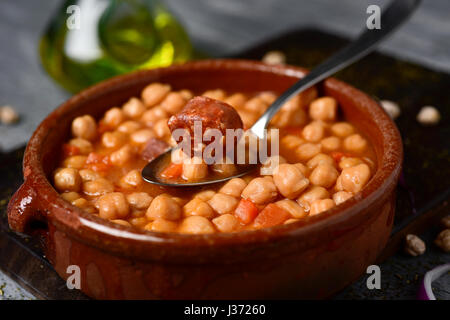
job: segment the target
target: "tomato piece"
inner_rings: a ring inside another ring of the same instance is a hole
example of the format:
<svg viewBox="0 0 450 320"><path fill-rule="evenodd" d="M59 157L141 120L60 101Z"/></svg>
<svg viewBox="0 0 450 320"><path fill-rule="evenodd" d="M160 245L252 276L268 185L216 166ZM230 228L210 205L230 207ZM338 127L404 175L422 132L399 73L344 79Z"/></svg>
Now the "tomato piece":
<svg viewBox="0 0 450 320"><path fill-rule="evenodd" d="M63 153L64 157L66 157L78 155L80 154L80 150L78 147L68 144L63 144Z"/></svg>
<svg viewBox="0 0 450 320"><path fill-rule="evenodd" d="M254 203L252 201L244 199L241 199L236 209L235 210L235 215L243 224L247 224L253 221L258 214L258 209Z"/></svg>
<svg viewBox="0 0 450 320"><path fill-rule="evenodd" d="M172 163L168 165L160 174L163 178L170 179L174 179L180 177L182 173L183 168L183 164L182 163L178 164L174 163Z"/></svg>
<svg viewBox="0 0 450 320"><path fill-rule="evenodd" d="M336 151L332 151L330 154L330 156L334 159L336 163L339 163L343 157L351 157L351 155L347 153Z"/></svg>
<svg viewBox="0 0 450 320"><path fill-rule="evenodd" d="M112 128L108 125L106 124L102 121L100 121L98 125L97 130L98 134L101 135L106 132L109 131L110 131L114 128Z"/></svg>
<svg viewBox="0 0 450 320"><path fill-rule="evenodd" d="M98 172L101 171L108 171L111 166L108 156L103 156L94 152L91 152L88 156L86 162L87 166L94 171Z"/></svg>
<svg viewBox="0 0 450 320"><path fill-rule="evenodd" d="M290 218L290 214L285 210L272 203L267 205L255 219L254 224L256 227L261 228L269 227L281 224L289 218Z"/></svg>
<svg viewBox="0 0 450 320"><path fill-rule="evenodd" d="M285 133L287 135L293 135L301 137L303 137L302 130L303 132L303 128L297 127L287 127L283 129L283 133Z"/></svg>

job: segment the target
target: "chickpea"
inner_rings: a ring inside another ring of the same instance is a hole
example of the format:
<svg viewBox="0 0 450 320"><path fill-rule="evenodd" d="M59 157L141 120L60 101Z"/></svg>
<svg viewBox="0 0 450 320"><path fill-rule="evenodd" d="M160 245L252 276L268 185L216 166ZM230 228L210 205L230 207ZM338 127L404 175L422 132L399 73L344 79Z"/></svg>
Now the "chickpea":
<svg viewBox="0 0 450 320"><path fill-rule="evenodd" d="M282 106L282 109L288 111L295 111L303 108L309 105L313 100L317 98L318 93L316 87L312 87L308 89L299 94L290 100Z"/></svg>
<svg viewBox="0 0 450 320"><path fill-rule="evenodd" d="M203 217L199 216L191 216L184 219L181 224L179 230L181 233L196 234L208 234L216 232L211 222L207 219Z"/></svg>
<svg viewBox="0 0 450 320"><path fill-rule="evenodd" d="M243 123L244 127L245 128L249 128L255 123L258 118L258 115L254 113L248 111L244 109L241 109L237 111Z"/></svg>
<svg viewBox="0 0 450 320"><path fill-rule="evenodd" d="M290 150L298 148L298 147L304 143L305 143L305 141L297 136L293 135L285 135L280 141L281 147L287 150Z"/></svg>
<svg viewBox="0 0 450 320"><path fill-rule="evenodd" d="M310 117L314 120L330 121L334 121L336 117L337 106L337 102L334 98L330 97L322 97L314 100L310 105L309 109L309 113Z"/></svg>
<svg viewBox="0 0 450 320"><path fill-rule="evenodd" d="M120 219L113 219L115 220L111 220L111 222L124 226L131 227L131 225L128 221Z"/></svg>
<svg viewBox="0 0 450 320"><path fill-rule="evenodd" d="M87 155L93 151L93 147L90 141L80 138L76 138L69 141L69 144L78 148L81 155Z"/></svg>
<svg viewBox="0 0 450 320"><path fill-rule="evenodd" d="M145 228L145 227L148 223L148 221L146 217L135 217L137 218L133 218L129 219L130 224L135 227L141 228Z"/></svg>
<svg viewBox="0 0 450 320"><path fill-rule="evenodd" d="M171 135L171 132L169 128L167 123L167 119L161 119L156 122L153 128L155 133L158 138L162 138L167 137Z"/></svg>
<svg viewBox="0 0 450 320"><path fill-rule="evenodd" d="M320 123L316 121L314 121L304 127L302 132L303 136L307 141L312 142L316 142L320 141L323 137L325 132L324 126Z"/></svg>
<svg viewBox="0 0 450 320"><path fill-rule="evenodd" d="M184 89L184 90L179 91L180 95L187 101L193 98L194 96L194 94L189 90Z"/></svg>
<svg viewBox="0 0 450 320"><path fill-rule="evenodd" d="M147 230L159 232L175 232L177 228L177 223L175 222L159 218L159 219L154 220L153 222L149 224L149 227L146 226L145 229Z"/></svg>
<svg viewBox="0 0 450 320"><path fill-rule="evenodd" d="M128 198L128 195L126 195L127 200L130 206L131 213L130 218L142 218L148 219L145 216L146 210L141 210L133 208L133 207L130 202ZM154 198L152 197L151 197L152 199ZM148 208L143 208L146 209ZM128 221L130 221L129 219Z"/></svg>
<svg viewBox="0 0 450 320"><path fill-rule="evenodd" d="M185 204L183 208L183 212L184 216L201 216L209 219L214 218L215 214L213 210L208 203L198 198L194 198L186 204Z"/></svg>
<svg viewBox="0 0 450 320"><path fill-rule="evenodd" d="M360 153L364 151L367 147L367 141L361 135L357 134L353 134L344 139L344 140L343 144L345 149L354 152Z"/></svg>
<svg viewBox="0 0 450 320"><path fill-rule="evenodd" d="M99 211L99 216L105 219L112 220L124 218L128 216L129 212L129 207L125 197L123 193L118 192L114 192L103 195L98 199L97 203Z"/></svg>
<svg viewBox="0 0 450 320"><path fill-rule="evenodd" d="M106 148L117 149L121 147L127 142L128 138L127 134L117 131L113 131L115 132L105 132L102 136L102 143Z"/></svg>
<svg viewBox="0 0 450 320"><path fill-rule="evenodd" d="M240 93L236 93L225 99L225 101L226 103L232 106L236 109L240 109L244 107L245 103L247 102L247 98L244 94Z"/></svg>
<svg viewBox="0 0 450 320"><path fill-rule="evenodd" d="M152 83L144 88L141 94L141 97L143 102L146 107L152 107L161 102L167 95L170 91L171 89L172 88L168 85L157 83Z"/></svg>
<svg viewBox="0 0 450 320"><path fill-rule="evenodd" d="M116 107L109 109L105 114L103 118L103 123L104 123L110 127L115 128L119 126L125 119L125 117L121 109L120 109Z"/></svg>
<svg viewBox="0 0 450 320"><path fill-rule="evenodd" d="M207 201L211 199L215 194L216 193L212 190L204 190L206 191L202 191L194 195L194 198L198 198L204 201Z"/></svg>
<svg viewBox="0 0 450 320"><path fill-rule="evenodd" d="M342 185L342 173L337 179L334 188L335 191L343 191L344 189Z"/></svg>
<svg viewBox="0 0 450 320"><path fill-rule="evenodd" d="M125 176L124 175L120 181L121 186L125 188L135 188L141 185L142 185L143 181L141 174L139 170L131 170Z"/></svg>
<svg viewBox="0 0 450 320"><path fill-rule="evenodd" d="M277 97L277 95L271 92L263 92L258 95L267 105L268 105L272 104L275 101Z"/></svg>
<svg viewBox="0 0 450 320"><path fill-rule="evenodd" d="M282 128L288 125L289 119L289 112L281 110L279 110L273 117L271 121L270 120L270 125L271 127ZM257 119L257 117L255 117L255 122Z"/></svg>
<svg viewBox="0 0 450 320"><path fill-rule="evenodd" d="M61 194L61 197L65 200L72 203L74 201L82 197L76 192L65 192Z"/></svg>
<svg viewBox="0 0 450 320"><path fill-rule="evenodd" d="M128 194L126 197L129 204L132 209L141 210L147 209L150 205L150 204L153 199L148 193L144 192L133 192L135 193Z"/></svg>
<svg viewBox="0 0 450 320"><path fill-rule="evenodd" d="M184 180L191 181L195 181L200 180L206 177L208 173L208 167L206 163L199 157L194 157L192 158L187 160L183 162L182 176Z"/></svg>
<svg viewBox="0 0 450 320"><path fill-rule="evenodd" d="M307 121L307 115L303 109L300 109L293 111L288 114L289 119L288 124L289 126L296 127L300 127L304 125Z"/></svg>
<svg viewBox="0 0 450 320"><path fill-rule="evenodd" d="M302 106L301 97L300 95L296 95L285 103L281 108L281 110L286 111L295 111L301 108Z"/></svg>
<svg viewBox="0 0 450 320"><path fill-rule="evenodd" d="M295 150L296 157L300 160L305 161L310 159L316 155L321 152L321 144L306 143L301 145Z"/></svg>
<svg viewBox="0 0 450 320"><path fill-rule="evenodd" d="M271 122L271 124L275 126L275 127L282 128L289 126L296 127L301 126L306 123L307 117L305 111L302 109L298 109L296 110L288 110L290 111L281 110L275 115Z"/></svg>
<svg viewBox="0 0 450 320"><path fill-rule="evenodd" d="M124 104L122 108L124 115L132 119L139 119L146 110L146 108L144 105L141 100L135 97L132 97Z"/></svg>
<svg viewBox="0 0 450 320"><path fill-rule="evenodd" d="M140 120L148 127L153 127L157 121L161 120L162 119L167 119L169 116L167 112L163 109L160 107L155 107L143 113Z"/></svg>
<svg viewBox="0 0 450 320"><path fill-rule="evenodd" d="M355 193L359 192L366 184L369 180L371 175L370 168L365 164L359 164L359 165L342 170L341 177L341 181L343 189L350 192Z"/></svg>
<svg viewBox="0 0 450 320"><path fill-rule="evenodd" d="M225 214L213 219L212 222L220 232L231 232L236 230L239 226L239 222L237 218L234 215L230 214Z"/></svg>
<svg viewBox="0 0 450 320"><path fill-rule="evenodd" d="M221 215L224 214L233 212L237 206L239 202L238 199L228 195L220 193L216 193L208 202L212 209Z"/></svg>
<svg viewBox="0 0 450 320"><path fill-rule="evenodd" d="M179 112L183 108L186 103L186 99L183 96L183 95L177 92L170 92L166 97L163 101L162 101L160 106L168 113L171 114L175 114Z"/></svg>
<svg viewBox="0 0 450 320"><path fill-rule="evenodd" d="M301 163L297 163L293 164L300 170L305 177L308 176L309 176L309 168L304 165Z"/></svg>
<svg viewBox="0 0 450 320"><path fill-rule="evenodd" d="M308 168L312 169L316 167L321 164L326 164L332 166L336 165L334 159L330 156L326 154L322 153L319 153L307 162L307 164Z"/></svg>
<svg viewBox="0 0 450 320"><path fill-rule="evenodd" d="M217 90L208 90L201 95L209 98L218 100L222 101L225 100L226 96L225 92L224 91L220 89L215 89Z"/></svg>
<svg viewBox="0 0 450 320"><path fill-rule="evenodd" d="M114 187L112 183L108 180L103 178L99 178L92 181L88 181L84 182L82 188L84 193L90 196L97 196L109 193L114 191Z"/></svg>
<svg viewBox="0 0 450 320"><path fill-rule="evenodd" d="M95 139L97 135L97 125L93 117L89 115L84 115L86 116L81 116L74 119L72 123L72 132L73 136L77 138L81 138L86 140L91 141Z"/></svg>
<svg viewBox="0 0 450 320"><path fill-rule="evenodd" d="M236 166L232 163L214 163L211 167L213 171L221 175L226 176L230 176L234 175L237 171L237 170Z"/></svg>
<svg viewBox="0 0 450 320"><path fill-rule="evenodd" d="M155 137L155 136L154 132L150 129L141 129L131 134L131 141L136 144L139 145L143 145L147 143L151 138Z"/></svg>
<svg viewBox="0 0 450 320"><path fill-rule="evenodd" d="M271 156L266 159L262 165L260 169L260 174L263 175L272 175L274 170L281 164L287 163L286 159L279 155L275 155L277 156Z"/></svg>
<svg viewBox="0 0 450 320"><path fill-rule="evenodd" d="M146 217L151 220L154 220L160 218L168 220L177 220L181 217L182 213L181 212L181 208L177 201L173 199L170 195L166 194L161 194L154 198L149 207L146 213Z"/></svg>
<svg viewBox="0 0 450 320"><path fill-rule="evenodd" d="M333 197L332 197L336 205L338 205L344 202L353 196L351 193L344 191L340 191L335 193L334 192Z"/></svg>
<svg viewBox="0 0 450 320"><path fill-rule="evenodd" d="M322 186L323 187L328 188L334 185L335 182L339 174L335 167L329 164L319 164L312 172L309 177L310 182L314 185Z"/></svg>
<svg viewBox="0 0 450 320"><path fill-rule="evenodd" d="M133 150L130 145L127 144L115 152L111 153L110 158L111 163L117 166L122 166L129 161L130 161L133 156Z"/></svg>
<svg viewBox="0 0 450 320"><path fill-rule="evenodd" d="M338 150L341 146L341 141L338 137L330 136L332 137L328 137L321 140L322 149L326 151L333 151Z"/></svg>
<svg viewBox="0 0 450 320"><path fill-rule="evenodd" d="M87 158L87 156L81 155L75 155L77 156L73 156L66 158L63 162L63 166L69 168L74 168L79 170L79 169L83 168L86 162Z"/></svg>
<svg viewBox="0 0 450 320"><path fill-rule="evenodd" d="M285 200L277 201L275 204L279 207L285 210L290 213L293 218L299 219L304 217L308 215L308 214L297 202L287 199L283 199Z"/></svg>
<svg viewBox="0 0 450 320"><path fill-rule="evenodd" d="M188 199L183 197L171 197L182 207L191 200Z"/></svg>
<svg viewBox="0 0 450 320"><path fill-rule="evenodd" d="M301 171L295 165L289 164L282 164L277 168L275 170L273 176L273 180L276 186L282 195L286 197L291 199L296 197L308 187L309 183L308 179L306 179Z"/></svg>
<svg viewBox="0 0 450 320"><path fill-rule="evenodd" d="M92 170L88 169L81 169L83 170L79 170L79 173L84 183L86 181L92 181L102 177L100 175L100 174Z"/></svg>
<svg viewBox="0 0 450 320"><path fill-rule="evenodd" d="M241 196L245 199L247 199L257 204L265 204L270 202L274 200L278 195L277 188L273 181L269 179L259 177L250 181L246 187L243 191Z"/></svg>
<svg viewBox="0 0 450 320"><path fill-rule="evenodd" d="M331 199L321 199L319 200L315 200L312 204L311 202L310 216L315 215L335 207L335 204L333 200Z"/></svg>
<svg viewBox="0 0 450 320"><path fill-rule="evenodd" d="M224 185L219 191L221 193L225 194L238 198L240 197L242 192L247 185L247 184L243 179L239 178L233 178Z"/></svg>
<svg viewBox="0 0 450 320"><path fill-rule="evenodd" d="M131 134L141 129L142 125L138 122L129 120L130 121L126 121L120 125L117 129L117 131L127 134Z"/></svg>
<svg viewBox="0 0 450 320"><path fill-rule="evenodd" d="M338 137L343 138L344 138L354 133L355 129L354 128L350 123L344 122L339 122L337 123L336 123L331 126L331 130L332 134Z"/></svg>
<svg viewBox="0 0 450 320"><path fill-rule="evenodd" d="M360 158L352 157L343 157L339 163L338 165L341 170L365 163Z"/></svg>
<svg viewBox="0 0 450 320"><path fill-rule="evenodd" d="M78 192L81 186L82 180L77 169L73 168L64 168L57 170L54 176L54 183L56 188L60 191L73 191Z"/></svg>
<svg viewBox="0 0 450 320"><path fill-rule="evenodd" d="M71 202L72 204L73 205L89 213L95 213L96 211L96 210L92 204L87 200L83 198L79 198Z"/></svg>
<svg viewBox="0 0 450 320"><path fill-rule="evenodd" d="M306 202L310 204L316 200L325 199L330 197L329 193L325 188L318 186L310 186L297 200L297 201L301 206L301 202Z"/></svg>
<svg viewBox="0 0 450 320"><path fill-rule="evenodd" d="M289 110L288 111L281 109L274 117L271 122L271 124L275 126L275 127L282 128L290 126L293 127L300 127L304 125L307 121L307 116L304 110L303 109Z"/></svg>
<svg viewBox="0 0 450 320"><path fill-rule="evenodd" d="M260 97L254 97L246 102L244 106L244 108L248 111L259 115L263 113L267 108L269 106L265 103L264 99L263 101Z"/></svg>

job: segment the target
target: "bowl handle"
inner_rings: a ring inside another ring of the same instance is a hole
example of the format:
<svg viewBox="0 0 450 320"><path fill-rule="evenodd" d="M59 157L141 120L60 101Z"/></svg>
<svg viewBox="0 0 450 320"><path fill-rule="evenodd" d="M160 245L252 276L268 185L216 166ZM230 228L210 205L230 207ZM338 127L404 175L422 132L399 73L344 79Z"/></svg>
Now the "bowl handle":
<svg viewBox="0 0 450 320"><path fill-rule="evenodd" d="M47 224L45 215L38 204L39 202L38 194L31 185L30 180L26 180L15 193L12 197L7 207L9 225L12 230L30 235L33 235L37 229L47 229Z"/></svg>

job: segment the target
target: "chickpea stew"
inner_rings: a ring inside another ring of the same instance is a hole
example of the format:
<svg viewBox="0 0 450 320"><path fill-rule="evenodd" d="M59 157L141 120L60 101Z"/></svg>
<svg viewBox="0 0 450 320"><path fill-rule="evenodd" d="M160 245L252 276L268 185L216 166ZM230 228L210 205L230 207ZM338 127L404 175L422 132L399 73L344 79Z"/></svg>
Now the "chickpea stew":
<svg viewBox="0 0 450 320"><path fill-rule="evenodd" d="M375 153L370 143L358 129L340 116L337 101L331 97L319 97L316 89L312 88L298 95L284 105L271 122L271 127L279 129L280 155L270 157L262 166L261 170L276 158L279 164L271 175L261 175L259 171L243 177L232 179L220 185L193 189L164 188L144 182L141 175L142 168L152 159L177 143L172 137L168 122L170 117L180 113L194 94L188 90L175 91L167 84L153 83L144 88L139 98L133 97L119 107L111 107L98 122L89 115L80 116L73 120L71 130L72 137L62 146L63 155L58 168L53 173L54 186L65 200L90 213L118 224L152 231L197 234L251 230L295 222L308 216L319 214L348 200L363 189L375 172L376 168ZM200 94L221 101L233 107L239 115L244 130L250 127L277 97L273 92L263 92L250 94L231 92L215 89ZM233 164L214 164L209 166L201 161L168 166L164 174L170 178L199 179L213 173L231 174L235 169Z"/></svg>

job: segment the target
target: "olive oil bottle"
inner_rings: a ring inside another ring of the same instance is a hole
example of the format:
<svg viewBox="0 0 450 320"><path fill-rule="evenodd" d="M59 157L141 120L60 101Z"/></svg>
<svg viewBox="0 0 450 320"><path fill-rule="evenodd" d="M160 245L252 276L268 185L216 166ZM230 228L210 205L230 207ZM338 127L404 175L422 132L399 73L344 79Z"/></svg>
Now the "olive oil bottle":
<svg viewBox="0 0 450 320"><path fill-rule="evenodd" d="M45 69L58 83L71 92L77 92L84 88L100 81L122 73L140 69L159 67L189 60L192 54L192 48L187 34L171 13L157 0L67 0L63 5L58 13L50 22L40 42L40 55L42 63Z"/></svg>

